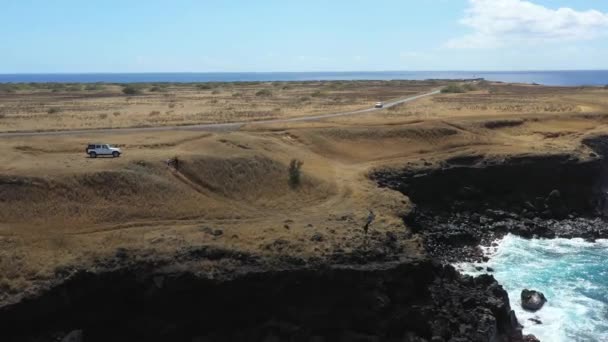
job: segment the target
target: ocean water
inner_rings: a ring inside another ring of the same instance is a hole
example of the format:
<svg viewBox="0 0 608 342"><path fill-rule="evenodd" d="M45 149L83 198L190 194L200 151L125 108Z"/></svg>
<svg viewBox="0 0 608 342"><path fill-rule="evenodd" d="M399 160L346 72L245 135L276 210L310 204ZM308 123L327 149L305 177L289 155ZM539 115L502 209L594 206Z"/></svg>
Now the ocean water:
<svg viewBox="0 0 608 342"><path fill-rule="evenodd" d="M303 81L326 80L415 80L438 79L459 79L482 78L493 81L532 83L555 86L600 86L608 85L608 70L589 70L585 71L484 71L414 71L350 72L259 72L223 73L93 73L71 74L0 74L0 83L33 82L59 82L90 83L100 82L113 83L147 82L215 82L254 81Z"/></svg>
<svg viewBox="0 0 608 342"><path fill-rule="evenodd" d="M551 240L539 239L528 240L510 235L499 242L497 247L486 248L486 252L491 258L489 262L481 264L460 264L455 266L468 274L479 274L475 266L495 268L494 276L508 292L512 307L524 329L524 333L536 335L541 341L550 342L595 341L608 341L608 239L592 243L579 239L555 239ZM541 310L533 313L521 309L520 292L525 288L543 292L548 301ZM531 318L542 320L542 324L537 324L529 320Z"/></svg>

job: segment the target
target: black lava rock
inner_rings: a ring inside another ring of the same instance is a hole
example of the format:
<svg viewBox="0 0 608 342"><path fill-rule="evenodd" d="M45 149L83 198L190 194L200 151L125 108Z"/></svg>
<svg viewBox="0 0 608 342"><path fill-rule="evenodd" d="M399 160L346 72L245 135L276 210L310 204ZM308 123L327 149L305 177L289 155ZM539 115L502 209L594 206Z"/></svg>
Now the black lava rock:
<svg viewBox="0 0 608 342"><path fill-rule="evenodd" d="M543 293L537 291L524 289L521 293L521 303L523 308L530 311L536 311L540 310L547 301Z"/></svg>

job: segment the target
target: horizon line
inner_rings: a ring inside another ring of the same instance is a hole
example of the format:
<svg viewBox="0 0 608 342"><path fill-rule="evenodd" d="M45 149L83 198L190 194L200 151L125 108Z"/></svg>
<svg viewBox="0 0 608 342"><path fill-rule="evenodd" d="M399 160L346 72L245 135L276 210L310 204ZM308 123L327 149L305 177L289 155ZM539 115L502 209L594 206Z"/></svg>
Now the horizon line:
<svg viewBox="0 0 608 342"><path fill-rule="evenodd" d="M116 71L108 72L102 71L72 72L0 72L0 75L89 75L102 75L125 74L277 74L281 73L285 74L310 73L379 73L402 72L422 73L423 72L462 72L473 73L477 72L482 73L499 72L497 73L520 72L570 72L593 71L608 71L608 68L604 69L514 69L508 70L504 69L490 70L491 69L483 70L448 70L450 69L442 70L352 70L340 71L336 70L314 71Z"/></svg>

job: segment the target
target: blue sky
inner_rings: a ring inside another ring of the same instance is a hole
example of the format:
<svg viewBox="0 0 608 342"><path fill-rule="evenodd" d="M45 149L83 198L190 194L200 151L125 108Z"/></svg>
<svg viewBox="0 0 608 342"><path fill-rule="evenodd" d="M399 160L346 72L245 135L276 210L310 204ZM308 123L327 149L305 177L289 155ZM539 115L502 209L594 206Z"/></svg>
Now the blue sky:
<svg viewBox="0 0 608 342"><path fill-rule="evenodd" d="M376 0L255 0L146 0L89 0L0 0L0 73L117 72L304 71L401 70L536 70L559 69L608 69L608 0Z"/></svg>

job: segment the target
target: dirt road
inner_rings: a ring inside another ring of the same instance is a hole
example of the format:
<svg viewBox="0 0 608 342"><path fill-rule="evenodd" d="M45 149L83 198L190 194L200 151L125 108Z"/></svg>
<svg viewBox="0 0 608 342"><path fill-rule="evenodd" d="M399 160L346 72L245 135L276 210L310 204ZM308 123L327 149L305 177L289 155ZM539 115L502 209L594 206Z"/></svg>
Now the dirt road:
<svg viewBox="0 0 608 342"><path fill-rule="evenodd" d="M186 131L227 131L236 130L245 125L253 125L275 123L283 123L313 121L336 117L362 114L384 110L397 105L417 100L418 99L438 94L441 90L435 90L431 92L388 102L384 104L383 108L370 108L347 112L324 114L284 119L276 119L253 121L244 121L228 123L221 123L179 126L140 127L124 128L111 128L80 130L46 131L25 131L0 133L0 138L7 137L48 136L58 136L88 134L107 133L131 133L146 132L175 131L179 130Z"/></svg>

